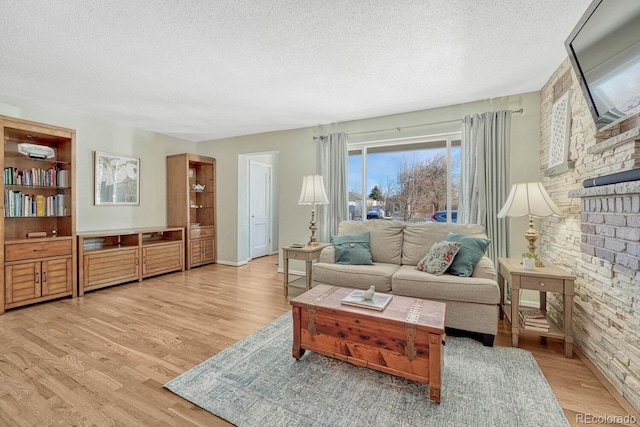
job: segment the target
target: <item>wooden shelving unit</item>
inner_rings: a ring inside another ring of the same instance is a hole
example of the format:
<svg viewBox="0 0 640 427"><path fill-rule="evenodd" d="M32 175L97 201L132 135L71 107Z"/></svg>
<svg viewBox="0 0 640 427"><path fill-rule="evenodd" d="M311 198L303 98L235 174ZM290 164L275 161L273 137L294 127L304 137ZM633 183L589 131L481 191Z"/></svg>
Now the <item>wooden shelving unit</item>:
<svg viewBox="0 0 640 427"><path fill-rule="evenodd" d="M566 357L572 358L573 332L573 325L572 321L573 313L574 282L575 277L547 261L544 267L537 267L533 270L524 270L520 263L520 259L504 258L498 258L498 281L501 297L501 307L500 318L503 318L505 313L512 326L512 346L518 347L519 335L532 335L559 339L564 341ZM523 328L519 323L520 295L520 289L539 291L539 308L545 315L549 323L549 331L540 331ZM561 328L547 316L547 292L562 294L563 300L563 324ZM505 282L511 286L511 302L505 296Z"/></svg>
<svg viewBox="0 0 640 427"><path fill-rule="evenodd" d="M184 270L184 229L180 227L170 227L166 228L155 228L114 230L78 233L78 258L80 262L78 267L79 285L79 295L83 296L85 292L105 287L132 281L140 281L144 278L165 273Z"/></svg>
<svg viewBox="0 0 640 427"><path fill-rule="evenodd" d="M169 226L185 227L186 269L215 262L216 258L216 162L214 158L185 153L167 157L167 216Z"/></svg>
<svg viewBox="0 0 640 427"><path fill-rule="evenodd" d="M3 148L0 152L0 163L4 172L2 183L3 197L1 202L3 214L0 228L3 250L0 256L0 263L3 267L0 290L0 314L8 309L67 296L75 297L77 292L76 281L75 196L73 189L75 178L75 130L4 116L0 116L0 127L3 137Z"/></svg>

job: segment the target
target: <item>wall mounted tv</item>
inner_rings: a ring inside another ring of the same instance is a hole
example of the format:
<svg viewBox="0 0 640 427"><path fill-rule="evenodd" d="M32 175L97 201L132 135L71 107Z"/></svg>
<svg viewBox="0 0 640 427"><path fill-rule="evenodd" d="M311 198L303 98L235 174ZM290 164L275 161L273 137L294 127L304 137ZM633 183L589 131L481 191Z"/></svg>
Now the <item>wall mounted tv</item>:
<svg viewBox="0 0 640 427"><path fill-rule="evenodd" d="M590 5L566 41L565 45L575 71L579 79L586 100L598 129L603 129L622 120L630 115L640 112L640 0L594 0Z"/></svg>

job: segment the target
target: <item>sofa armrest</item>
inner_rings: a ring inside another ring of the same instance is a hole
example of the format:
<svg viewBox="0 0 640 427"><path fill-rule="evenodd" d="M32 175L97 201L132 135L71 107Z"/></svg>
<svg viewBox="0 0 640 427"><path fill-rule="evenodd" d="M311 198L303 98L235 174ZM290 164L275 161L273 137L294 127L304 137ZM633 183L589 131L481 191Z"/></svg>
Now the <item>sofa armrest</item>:
<svg viewBox="0 0 640 427"><path fill-rule="evenodd" d="M474 269L471 277L491 279L492 280L497 280L497 276L496 271L494 264L489 257L483 256L480 260L476 265Z"/></svg>
<svg viewBox="0 0 640 427"><path fill-rule="evenodd" d="M333 245L329 245L322 249L322 250L319 257L318 262L322 263L335 264L335 248Z"/></svg>

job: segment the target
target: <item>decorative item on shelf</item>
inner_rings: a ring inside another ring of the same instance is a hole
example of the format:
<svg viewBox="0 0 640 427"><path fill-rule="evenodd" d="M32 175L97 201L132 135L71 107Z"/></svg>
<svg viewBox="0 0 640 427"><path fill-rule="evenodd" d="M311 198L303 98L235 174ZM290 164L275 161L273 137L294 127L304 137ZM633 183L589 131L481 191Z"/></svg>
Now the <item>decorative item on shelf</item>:
<svg viewBox="0 0 640 427"><path fill-rule="evenodd" d="M205 187L205 185L199 184L193 184L192 187L194 191L199 192L204 191Z"/></svg>
<svg viewBox="0 0 640 427"><path fill-rule="evenodd" d="M529 216L529 227L524 235L529 243L528 250L531 255L535 260L535 266L540 267L545 266L537 256L535 243L541 234L534 228L534 217L546 217L551 215L562 216L562 213L552 200L540 182L529 182L527 183L519 183L512 186L511 191L503 207L497 215L498 219L507 216L514 217Z"/></svg>
<svg viewBox="0 0 640 427"><path fill-rule="evenodd" d="M19 143L18 146L18 152L25 155L35 159L44 159L51 158L55 157L55 152L51 147L40 145L25 143Z"/></svg>
<svg viewBox="0 0 640 427"><path fill-rule="evenodd" d="M27 238L46 237L47 235L48 234L44 231L41 231L37 232L28 232L27 234Z"/></svg>
<svg viewBox="0 0 640 427"><path fill-rule="evenodd" d="M312 205L310 226L311 234L308 245L313 246L317 246L316 235L315 235L317 228L315 218L315 208L316 204L327 204L329 203L324 184L322 175L309 175L303 177L303 183L298 203L300 205Z"/></svg>
<svg viewBox="0 0 640 427"><path fill-rule="evenodd" d="M198 205L192 201L190 201L190 207L193 208L198 208Z"/></svg>
<svg viewBox="0 0 640 427"><path fill-rule="evenodd" d="M522 252L522 259L523 269L526 270L534 270L535 268L535 262L537 258L537 254L528 252L524 252L523 254Z"/></svg>

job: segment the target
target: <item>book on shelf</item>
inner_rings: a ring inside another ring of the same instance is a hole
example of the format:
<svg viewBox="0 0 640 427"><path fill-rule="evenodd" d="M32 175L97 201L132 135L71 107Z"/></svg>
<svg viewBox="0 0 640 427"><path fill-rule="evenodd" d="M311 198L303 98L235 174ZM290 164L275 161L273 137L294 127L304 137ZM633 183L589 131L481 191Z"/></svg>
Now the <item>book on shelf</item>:
<svg viewBox="0 0 640 427"><path fill-rule="evenodd" d="M36 195L24 194L20 191L8 190L5 189L4 196L4 217L65 216L69 215L67 210L68 199L66 194L59 194L47 196L40 194Z"/></svg>
<svg viewBox="0 0 640 427"><path fill-rule="evenodd" d="M543 327L548 327L550 323L546 320L525 320L521 319L520 322L523 324L527 325Z"/></svg>
<svg viewBox="0 0 640 427"><path fill-rule="evenodd" d="M527 318L542 318L542 319L546 318L545 314L541 309L529 308L519 308L519 313L522 317Z"/></svg>
<svg viewBox="0 0 640 427"><path fill-rule="evenodd" d="M524 329L534 330L538 331L549 332L550 326L545 314L541 309L519 309L519 320L520 326Z"/></svg>
<svg viewBox="0 0 640 427"><path fill-rule="evenodd" d="M35 195L36 205L36 216L45 216L45 199L44 195Z"/></svg>
<svg viewBox="0 0 640 427"><path fill-rule="evenodd" d="M375 293L372 299L368 300L364 298L365 291L359 290L355 290L341 300L342 304L365 308L383 311L392 299L392 294Z"/></svg>
<svg viewBox="0 0 640 427"><path fill-rule="evenodd" d="M521 328L527 330L531 330L543 332L549 332L550 328L549 326L538 326L534 325L524 324L521 321L520 326Z"/></svg>

